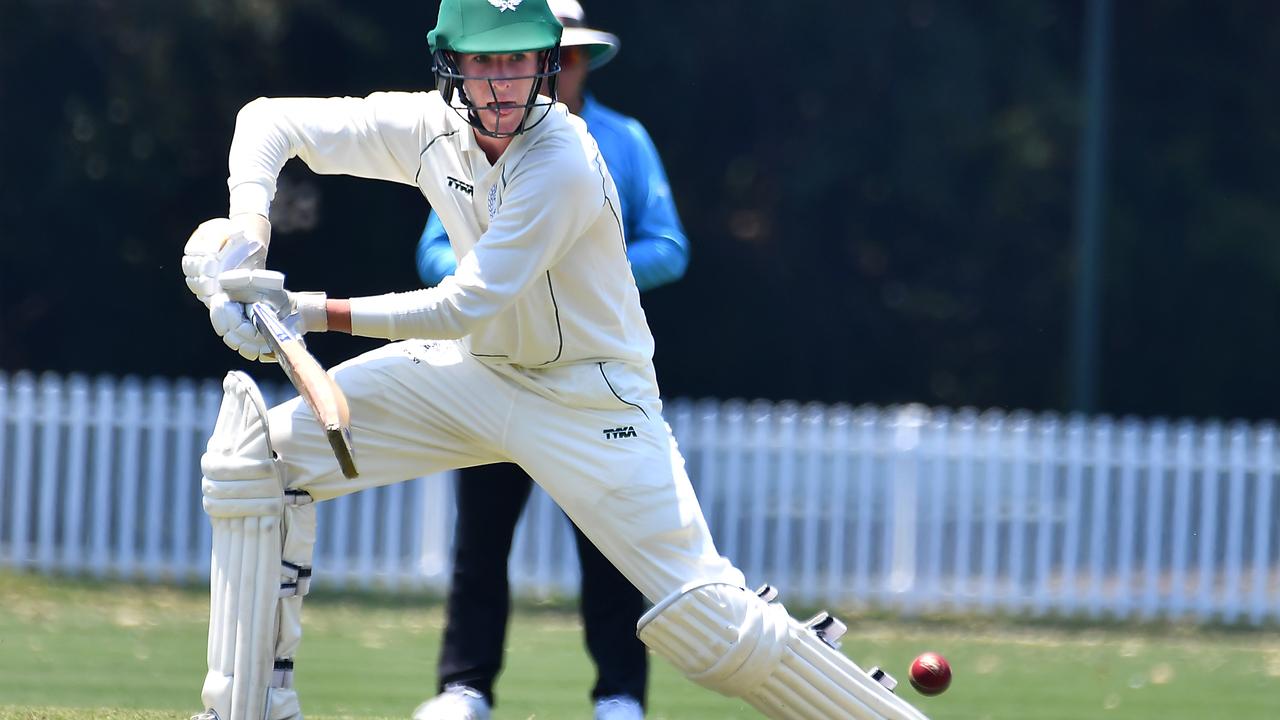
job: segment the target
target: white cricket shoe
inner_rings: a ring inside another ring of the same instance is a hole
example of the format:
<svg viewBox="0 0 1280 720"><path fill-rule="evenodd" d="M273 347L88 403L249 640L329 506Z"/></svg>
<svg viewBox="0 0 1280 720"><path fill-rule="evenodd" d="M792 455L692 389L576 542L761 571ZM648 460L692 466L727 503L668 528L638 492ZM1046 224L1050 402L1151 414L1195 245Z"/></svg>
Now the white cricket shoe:
<svg viewBox="0 0 1280 720"><path fill-rule="evenodd" d="M490 720L491 708L481 692L463 685L449 685L442 693L418 706L412 714L413 720Z"/></svg>
<svg viewBox="0 0 1280 720"><path fill-rule="evenodd" d="M619 695L602 698L595 704L595 720L644 720L644 710L640 703L632 697L625 695Z"/></svg>

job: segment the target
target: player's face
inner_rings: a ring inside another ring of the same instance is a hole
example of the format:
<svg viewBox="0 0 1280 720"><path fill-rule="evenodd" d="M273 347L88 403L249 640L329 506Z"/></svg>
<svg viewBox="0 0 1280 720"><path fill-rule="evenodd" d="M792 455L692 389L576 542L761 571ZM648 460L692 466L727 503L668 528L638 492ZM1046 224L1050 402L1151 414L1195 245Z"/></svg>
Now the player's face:
<svg viewBox="0 0 1280 720"><path fill-rule="evenodd" d="M519 129L526 111L524 105L529 99L540 66L541 52L516 52L501 54L460 54L457 58L459 71L464 77L462 88L473 104L477 115L486 129L496 133L512 133Z"/></svg>

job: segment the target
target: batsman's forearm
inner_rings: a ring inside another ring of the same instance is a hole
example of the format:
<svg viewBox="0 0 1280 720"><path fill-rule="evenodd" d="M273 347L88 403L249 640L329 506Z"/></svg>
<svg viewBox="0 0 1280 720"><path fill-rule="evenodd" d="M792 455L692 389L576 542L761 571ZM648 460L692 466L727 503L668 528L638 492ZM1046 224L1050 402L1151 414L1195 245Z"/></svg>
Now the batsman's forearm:
<svg viewBox="0 0 1280 720"><path fill-rule="evenodd" d="M458 339L471 333L491 312L464 309L458 302L463 299L449 277L437 288L349 299L349 312L351 332L355 335L393 340L412 338L439 339ZM476 293L469 298L475 301L483 301L483 293Z"/></svg>

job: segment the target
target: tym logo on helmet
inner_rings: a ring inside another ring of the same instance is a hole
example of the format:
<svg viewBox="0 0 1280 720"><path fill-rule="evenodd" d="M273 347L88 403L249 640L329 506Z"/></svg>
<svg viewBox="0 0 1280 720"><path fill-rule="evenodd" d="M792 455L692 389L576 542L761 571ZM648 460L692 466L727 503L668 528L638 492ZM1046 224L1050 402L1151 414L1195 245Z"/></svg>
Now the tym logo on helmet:
<svg viewBox="0 0 1280 720"><path fill-rule="evenodd" d="M516 10L523 0L488 0L491 5L502 12L509 10Z"/></svg>
<svg viewBox="0 0 1280 720"><path fill-rule="evenodd" d="M603 432L605 439L611 440L623 438L636 437L637 434L633 426L625 426L616 428L604 429Z"/></svg>

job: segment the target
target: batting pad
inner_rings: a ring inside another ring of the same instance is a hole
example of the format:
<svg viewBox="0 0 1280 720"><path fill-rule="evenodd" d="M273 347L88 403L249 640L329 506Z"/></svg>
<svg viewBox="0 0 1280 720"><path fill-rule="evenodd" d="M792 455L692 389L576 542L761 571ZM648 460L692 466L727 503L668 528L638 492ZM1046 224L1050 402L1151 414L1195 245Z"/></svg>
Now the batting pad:
<svg viewBox="0 0 1280 720"><path fill-rule="evenodd" d="M852 718L858 720L928 720L925 716L870 677L858 665L820 639L814 631L792 618L781 604L767 602L746 589L722 583L693 583L663 600L641 618L637 626L640 639L672 663L694 682L726 695L743 699L772 720L829 720L833 718Z"/></svg>
<svg viewBox="0 0 1280 720"><path fill-rule="evenodd" d="M224 399L202 463L204 506L213 527L207 673L202 692L203 703L222 720L282 720L302 717L292 683L293 658L301 639L301 601L308 588L315 535L315 511L307 493L285 492L268 433L266 405L254 382L243 373L231 372L224 381Z"/></svg>

